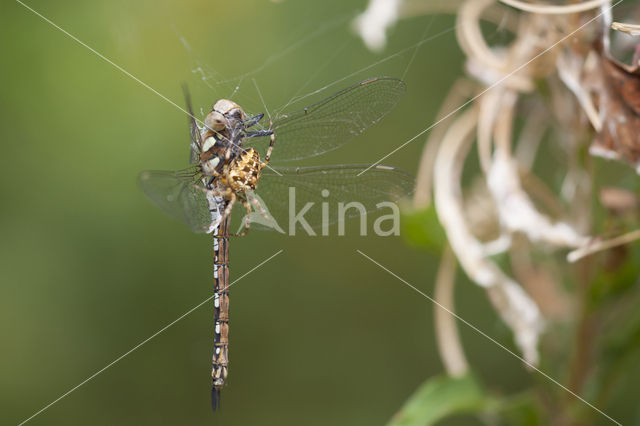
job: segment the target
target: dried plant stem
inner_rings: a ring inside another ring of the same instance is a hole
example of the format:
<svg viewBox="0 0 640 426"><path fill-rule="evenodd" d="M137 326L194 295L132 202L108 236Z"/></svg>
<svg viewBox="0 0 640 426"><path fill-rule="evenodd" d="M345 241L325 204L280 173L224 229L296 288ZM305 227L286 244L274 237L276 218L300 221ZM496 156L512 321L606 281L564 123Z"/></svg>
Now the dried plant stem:
<svg viewBox="0 0 640 426"><path fill-rule="evenodd" d="M559 283L559 279L549 261L543 263L538 259L534 259L531 243L521 235L512 242L510 253L512 269L516 278L535 301L540 308L545 318L556 320L568 320L573 317L575 310L573 302L566 290Z"/></svg>
<svg viewBox="0 0 640 426"><path fill-rule="evenodd" d="M485 9L493 4L495 0L479 0L475 1L465 1L459 9L456 35L460 46L468 57L474 57L484 66L490 69L503 69L505 65L504 59L497 56L489 47L486 43L481 31L479 23L480 17Z"/></svg>
<svg viewBox="0 0 640 426"><path fill-rule="evenodd" d="M576 331L575 341L572 358L569 364L570 368L568 383L568 387L577 393L581 394L591 368L593 353L592 343L597 333L597 328L598 320L587 312L587 308L583 304L579 325Z"/></svg>
<svg viewBox="0 0 640 426"><path fill-rule="evenodd" d="M477 140L478 153L481 167L485 175L488 173L492 162L492 151L493 133L496 121L500 112L500 105L502 97L502 91L498 89L486 93L482 98L478 100L480 104L479 112L480 116L478 121Z"/></svg>
<svg viewBox="0 0 640 426"><path fill-rule="evenodd" d="M627 244L636 240L640 239L640 230L636 230L608 240L601 240L593 239L583 246L568 253L567 258L568 261L573 263L589 255L618 246Z"/></svg>
<svg viewBox="0 0 640 426"><path fill-rule="evenodd" d="M460 7L466 0L430 0L426 1L422 0L404 0L400 10L400 16L403 18L410 18L418 16L441 14L448 14L457 15ZM512 11L505 8L494 2L494 4L487 8L483 13L481 18L511 32L516 32L518 15Z"/></svg>
<svg viewBox="0 0 640 426"><path fill-rule="evenodd" d="M434 313L434 324L438 349L443 363L448 374L453 377L459 377L465 375L469 369L468 365L460 339L456 323L456 318L444 309L435 308ZM438 304L450 311L455 313L454 302L454 295L455 273L457 263L451 248L447 246L443 253L435 282L434 298Z"/></svg>
<svg viewBox="0 0 640 426"><path fill-rule="evenodd" d="M570 50L565 50L558 56L557 67L558 76L566 86L576 97L576 98L590 122L596 131L600 131L602 127L602 120L590 94L588 90L588 85L584 85L584 73L591 74L596 73L594 68L597 66L595 58L591 55L584 58Z"/></svg>
<svg viewBox="0 0 640 426"><path fill-rule="evenodd" d="M421 156L416 183L416 190L414 196L414 206L418 208L425 208L431 203L431 199L433 168L437 152L441 142L447 129L447 126L436 126L430 132L426 142L425 147ZM477 88L477 84L467 79L463 78L456 81L445 99L438 113L436 122L440 121L448 114L474 95ZM455 114L454 116L449 118L455 118Z"/></svg>
<svg viewBox="0 0 640 426"><path fill-rule="evenodd" d="M513 122L517 98L517 93L508 90L504 90L500 99L500 109L496 119L494 134L494 138L496 146L496 151L500 151L512 159L512 151L511 146L513 127Z"/></svg>
<svg viewBox="0 0 640 426"><path fill-rule="evenodd" d="M540 108L535 108L530 112L522 130L519 136L518 143L516 148L515 155L519 163L521 170L530 171L534 163L538 149L544 135L548 129L549 115L544 106L540 105Z"/></svg>
<svg viewBox="0 0 640 426"><path fill-rule="evenodd" d="M436 210L440 221L444 228L452 248L466 273L473 281L486 288L490 300L505 323L513 330L515 340L527 362L535 365L538 361L537 342L543 327L541 315L536 305L518 284L504 274L493 262L486 258L483 244L475 238L469 229L465 216L460 185L461 173L466 155L474 139L474 131L476 127L478 114L476 108L470 108L459 115L455 122L451 124L442 142L437 155L434 171L434 179L435 187L434 194Z"/></svg>
<svg viewBox="0 0 640 426"><path fill-rule="evenodd" d="M499 0L505 4L523 11L541 14L555 14L560 15L578 13L596 9L604 5L609 3L609 0L594 0L586 1L575 4L557 6L559 5L534 4L516 0Z"/></svg>
<svg viewBox="0 0 640 426"><path fill-rule="evenodd" d="M614 30L623 32L628 34L632 36L636 36L640 35L640 25L634 24L625 23L617 22L613 22L610 27Z"/></svg>

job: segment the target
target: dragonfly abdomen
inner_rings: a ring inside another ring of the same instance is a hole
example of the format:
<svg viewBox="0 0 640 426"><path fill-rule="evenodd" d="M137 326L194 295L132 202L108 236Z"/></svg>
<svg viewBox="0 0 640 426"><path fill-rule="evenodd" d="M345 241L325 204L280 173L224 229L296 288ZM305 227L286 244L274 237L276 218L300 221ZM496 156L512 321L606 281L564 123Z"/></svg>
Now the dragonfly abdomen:
<svg viewBox="0 0 640 426"><path fill-rule="evenodd" d="M214 310L215 314L214 337L214 351L212 361L212 407L214 411L220 404L220 393L226 381L228 373L228 349L229 339L228 335L229 329L228 323L229 319L229 245L228 232L230 217L226 217L221 223L217 231L214 235Z"/></svg>

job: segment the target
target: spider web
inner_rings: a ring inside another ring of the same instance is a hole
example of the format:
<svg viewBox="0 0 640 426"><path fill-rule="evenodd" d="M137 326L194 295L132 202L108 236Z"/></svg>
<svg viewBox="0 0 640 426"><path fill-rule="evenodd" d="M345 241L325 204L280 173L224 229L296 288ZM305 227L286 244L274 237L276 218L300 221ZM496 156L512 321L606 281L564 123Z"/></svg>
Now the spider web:
<svg viewBox="0 0 640 426"><path fill-rule="evenodd" d="M187 80L194 92L202 89L210 98L207 107L219 98L231 99L243 107L249 116L263 112L267 117L294 110L299 110L337 91L354 83L374 76L387 75L405 79L417 55L429 55L428 45L445 37L453 37L454 25L438 30L432 30L434 18L425 18L426 23L418 39L402 47L396 48L379 59L376 55L367 51L360 39L348 29L349 23L353 18L352 13L332 18L316 26L314 31L308 32L308 24L304 24L301 32L293 34L291 43L276 48L249 71L228 78L210 65L210 61L194 49L184 35L173 25L173 30L182 45L189 59L189 72ZM301 64L298 58L305 49L318 52L318 60L312 63L312 70L294 84L289 81L275 81L266 76L267 72L282 69L294 69ZM274 102L272 97L262 93L260 88L266 85L278 86L280 99L284 93L284 101ZM355 52L364 56L361 66L343 67L339 66ZM343 73L328 80L322 77L328 69L344 68ZM325 46L327 37L336 40L336 44L332 44L329 49ZM203 115L209 111L205 108L195 105L196 111ZM269 127L259 122L260 128Z"/></svg>
<svg viewBox="0 0 640 426"><path fill-rule="evenodd" d="M358 81L375 76L384 75L407 77L417 57L429 54L428 45L445 37L453 38L454 25L444 28L433 28L434 17L425 18L425 26L418 32L419 36L403 46L397 47L381 57L367 51L362 42L348 27L353 18L353 14L343 14L328 19L315 27L314 31L308 31L308 22L302 22L292 31L288 42L272 50L251 69L231 77L225 77L224 72L211 66L210 60L196 50L174 25L173 30L182 45L189 60L188 84L194 92L204 92L209 99L205 105L194 102L195 114L204 117L215 100L222 98L230 99L242 106L249 117L264 112L266 117L254 127L263 130L268 128L269 118L284 113L299 110ZM271 75L279 70L296 69L300 64L300 60L309 50L317 53L308 73L301 72L293 82L288 79L275 81ZM232 217L232 229L241 227L246 219L242 206L238 203ZM355 52L364 58L353 66L348 60ZM280 92L275 95L264 92L265 87L278 87ZM259 221L260 213L252 209L252 218ZM362 158L350 158L348 162L362 162Z"/></svg>

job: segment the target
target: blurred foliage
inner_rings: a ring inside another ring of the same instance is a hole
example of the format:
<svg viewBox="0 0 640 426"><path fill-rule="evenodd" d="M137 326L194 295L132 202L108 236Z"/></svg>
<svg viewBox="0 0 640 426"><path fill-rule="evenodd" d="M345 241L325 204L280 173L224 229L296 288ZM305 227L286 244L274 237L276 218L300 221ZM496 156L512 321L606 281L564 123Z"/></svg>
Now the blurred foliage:
<svg viewBox="0 0 640 426"><path fill-rule="evenodd" d="M448 416L465 413L473 413L481 411L488 403L484 393L476 381L470 374L459 378L444 376L432 377L420 386L388 424L390 426L426 426L431 425Z"/></svg>
<svg viewBox="0 0 640 426"><path fill-rule="evenodd" d="M430 204L428 207L421 209L413 209L408 207L402 210L403 216L402 218L403 230L402 234L407 242L411 245L425 248L433 254L440 255L447 241L445 233L438 220L436 211L434 205Z"/></svg>
<svg viewBox="0 0 640 426"><path fill-rule="evenodd" d="M489 423L495 422L500 419L510 425L529 426L534 426L546 424L540 416L540 406L534 397L529 393L523 393L506 396L494 395L483 388L474 375L468 374L461 377L437 376L430 378L421 385L389 422L387 426L428 426L436 424L449 417L459 417L465 414L473 414Z"/></svg>
<svg viewBox="0 0 640 426"><path fill-rule="evenodd" d="M590 289L589 300L590 298L590 305L594 308L611 301L615 298L623 296L625 292L632 290L635 288L640 280L640 245L636 244L618 247L607 251L601 255L592 259L597 265L597 272Z"/></svg>

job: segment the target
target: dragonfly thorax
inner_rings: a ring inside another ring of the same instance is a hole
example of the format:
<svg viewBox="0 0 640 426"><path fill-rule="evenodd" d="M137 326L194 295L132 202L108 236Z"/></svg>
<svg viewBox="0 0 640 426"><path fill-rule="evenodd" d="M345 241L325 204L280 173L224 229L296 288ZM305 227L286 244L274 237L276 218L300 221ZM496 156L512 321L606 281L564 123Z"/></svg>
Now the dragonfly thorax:
<svg viewBox="0 0 640 426"><path fill-rule="evenodd" d="M208 137L204 140L202 147L202 151L200 155L200 165L203 174L207 176L214 176L221 172L226 158L230 159L233 157L232 153L227 153L227 151L230 147L219 135L215 134Z"/></svg>

